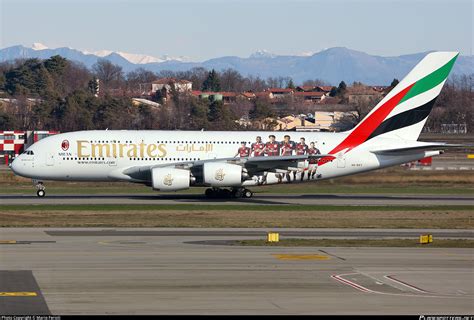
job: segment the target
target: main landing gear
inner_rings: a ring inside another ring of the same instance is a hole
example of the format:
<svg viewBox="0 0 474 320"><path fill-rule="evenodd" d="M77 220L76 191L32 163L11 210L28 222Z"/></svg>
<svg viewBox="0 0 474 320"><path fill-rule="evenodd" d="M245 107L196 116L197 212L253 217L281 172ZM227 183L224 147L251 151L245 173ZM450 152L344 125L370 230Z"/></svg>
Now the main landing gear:
<svg viewBox="0 0 474 320"><path fill-rule="evenodd" d="M214 188L210 188L206 189L205 194L207 198L250 198L253 196L253 192L251 190L244 188L234 188L230 189Z"/></svg>
<svg viewBox="0 0 474 320"><path fill-rule="evenodd" d="M40 197L44 197L45 195L45 187L42 181L33 181L34 184L35 182L35 186L37 189L37 196Z"/></svg>

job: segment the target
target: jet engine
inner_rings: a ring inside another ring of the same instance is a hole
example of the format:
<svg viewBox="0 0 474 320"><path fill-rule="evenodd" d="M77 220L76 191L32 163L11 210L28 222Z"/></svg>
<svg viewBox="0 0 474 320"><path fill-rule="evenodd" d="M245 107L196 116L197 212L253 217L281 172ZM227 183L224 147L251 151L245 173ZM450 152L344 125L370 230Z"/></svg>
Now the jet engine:
<svg viewBox="0 0 474 320"><path fill-rule="evenodd" d="M203 169L203 179L205 184L214 187L220 187L241 186L243 179L243 171L242 167L238 165L221 162L210 162L204 164Z"/></svg>
<svg viewBox="0 0 474 320"><path fill-rule="evenodd" d="M190 170L171 168L152 168L151 173L152 185L153 189L163 191L174 191L186 189L190 187Z"/></svg>

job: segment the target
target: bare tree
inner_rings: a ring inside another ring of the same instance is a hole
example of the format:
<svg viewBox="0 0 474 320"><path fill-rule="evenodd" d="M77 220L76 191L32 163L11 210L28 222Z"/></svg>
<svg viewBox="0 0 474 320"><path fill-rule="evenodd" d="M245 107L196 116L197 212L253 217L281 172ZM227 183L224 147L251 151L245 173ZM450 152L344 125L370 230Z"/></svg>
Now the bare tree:
<svg viewBox="0 0 474 320"><path fill-rule="evenodd" d="M474 84L474 74L469 75L454 75L449 78L439 96L428 120L426 126L432 131L439 132L441 128L441 124L466 124L468 132L472 132L474 127L474 119L472 110L474 109L474 94L473 90Z"/></svg>
<svg viewBox="0 0 474 320"><path fill-rule="evenodd" d="M126 82L127 88L130 92L135 93L140 93L145 90L146 86L151 84L153 81L157 79L157 75L150 71L146 70L142 68L139 68L135 70L128 73Z"/></svg>
<svg viewBox="0 0 474 320"><path fill-rule="evenodd" d="M112 88L121 84L124 78L123 74L122 67L116 65L105 59L98 59L97 63L94 64L92 68L95 74L100 81L101 86L107 89Z"/></svg>
<svg viewBox="0 0 474 320"><path fill-rule="evenodd" d="M243 78L240 73L233 69L226 69L220 73L220 81L222 90L225 91L239 92L242 91L242 82Z"/></svg>
<svg viewBox="0 0 474 320"><path fill-rule="evenodd" d="M200 67L197 67L187 71L191 74L184 79L192 81L194 90L197 90L202 87L203 84L208 75L208 71L204 68Z"/></svg>
<svg viewBox="0 0 474 320"><path fill-rule="evenodd" d="M243 79L242 91L248 91L259 92L271 86L264 80L259 77L257 77L250 76Z"/></svg>
<svg viewBox="0 0 474 320"><path fill-rule="evenodd" d="M176 72L169 70L162 70L157 73L158 78L175 78L176 76Z"/></svg>
<svg viewBox="0 0 474 320"><path fill-rule="evenodd" d="M314 79L312 80L307 80L303 82L303 85L306 86L326 86L331 85L328 82L320 79Z"/></svg>
<svg viewBox="0 0 474 320"><path fill-rule="evenodd" d="M360 122L377 104L383 97L369 97L362 99L357 99L355 103L351 104L351 108L353 112L348 113L339 119L339 121L335 125L338 129L344 131L352 128Z"/></svg>
<svg viewBox="0 0 474 320"><path fill-rule="evenodd" d="M266 80L266 84L271 88L275 88L279 87L279 83L278 78L268 77Z"/></svg>
<svg viewBox="0 0 474 320"><path fill-rule="evenodd" d="M254 108L254 103L245 99L237 99L237 101L229 105L232 111L238 119L245 117L248 118L249 116L250 111Z"/></svg>
<svg viewBox="0 0 474 320"><path fill-rule="evenodd" d="M85 88L92 77L91 73L85 65L72 61L68 61L65 71L61 78L64 89L64 94L67 95L71 93L79 88Z"/></svg>

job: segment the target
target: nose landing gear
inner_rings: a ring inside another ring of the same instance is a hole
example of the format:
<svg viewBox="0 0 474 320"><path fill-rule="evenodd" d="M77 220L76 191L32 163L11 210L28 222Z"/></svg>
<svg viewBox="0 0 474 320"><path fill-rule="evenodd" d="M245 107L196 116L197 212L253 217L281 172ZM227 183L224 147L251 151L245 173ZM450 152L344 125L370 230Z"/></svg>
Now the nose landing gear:
<svg viewBox="0 0 474 320"><path fill-rule="evenodd" d="M44 197L45 195L45 187L42 181L39 181L33 180L33 184L34 182L36 189L37 187L37 196L40 197Z"/></svg>

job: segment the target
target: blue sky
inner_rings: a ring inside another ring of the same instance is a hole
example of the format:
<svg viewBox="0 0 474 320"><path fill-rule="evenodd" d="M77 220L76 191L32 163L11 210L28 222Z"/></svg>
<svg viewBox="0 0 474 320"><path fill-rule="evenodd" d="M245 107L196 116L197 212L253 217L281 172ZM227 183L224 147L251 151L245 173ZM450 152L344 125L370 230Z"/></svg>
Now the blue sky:
<svg viewBox="0 0 474 320"><path fill-rule="evenodd" d="M178 56L187 56L196 61L227 55L246 57L257 50L264 49L279 54L300 54L306 52L315 52L329 47L342 46L372 54L388 56L435 50L456 50L464 54L472 54L473 38L473 0L378 0L297 0L293 1L269 0L210 0L200 1L180 0L168 1L134 0L0 0L1 22L0 48L21 44L28 46L37 41L53 48L66 46L86 50L109 50L148 54L156 56L167 54Z"/></svg>

